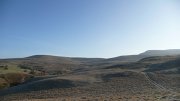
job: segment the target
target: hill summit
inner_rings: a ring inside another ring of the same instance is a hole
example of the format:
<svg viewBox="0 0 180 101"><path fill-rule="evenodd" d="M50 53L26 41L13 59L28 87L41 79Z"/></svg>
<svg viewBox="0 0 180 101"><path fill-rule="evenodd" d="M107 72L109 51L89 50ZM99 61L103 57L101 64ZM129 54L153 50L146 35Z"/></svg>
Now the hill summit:
<svg viewBox="0 0 180 101"><path fill-rule="evenodd" d="M174 55L180 55L180 49L170 49L166 50L149 50L144 52L138 55L154 56L161 56Z"/></svg>

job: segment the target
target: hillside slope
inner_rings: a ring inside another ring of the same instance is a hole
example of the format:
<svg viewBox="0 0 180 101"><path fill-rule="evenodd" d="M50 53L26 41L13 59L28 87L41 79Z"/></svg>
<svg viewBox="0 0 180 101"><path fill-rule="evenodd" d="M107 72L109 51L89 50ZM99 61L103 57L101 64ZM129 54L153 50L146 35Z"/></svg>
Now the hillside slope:
<svg viewBox="0 0 180 101"><path fill-rule="evenodd" d="M109 59L93 58L76 58L62 57L42 55L36 55L28 57L19 59L8 59L0 60L0 64L4 66L8 65L7 67L16 65L24 68L37 69L45 70L49 74L39 76L35 76L24 82L16 86L11 87L0 91L0 99L3 101L10 101L17 100L21 101L29 99L29 100L36 101L36 99L42 99L41 101L52 99L49 101L60 100L67 100L71 99L75 101L98 100L122 101L126 100L135 101L170 101L179 100L180 94L179 83L180 77L179 73L180 61L180 55L164 56L151 56L147 57L144 55L139 55L123 56ZM1 80L3 84L6 81ZM174 93L168 90L173 90ZM164 87L166 89L160 89Z"/></svg>

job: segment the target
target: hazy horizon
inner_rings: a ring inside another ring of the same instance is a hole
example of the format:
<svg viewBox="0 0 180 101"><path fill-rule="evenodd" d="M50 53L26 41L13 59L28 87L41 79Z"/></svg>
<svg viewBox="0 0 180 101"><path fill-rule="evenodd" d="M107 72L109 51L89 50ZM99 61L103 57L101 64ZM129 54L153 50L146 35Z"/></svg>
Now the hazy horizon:
<svg viewBox="0 0 180 101"><path fill-rule="evenodd" d="M0 45L0 58L11 58L24 57L34 55L49 55L73 57L88 57L109 58L124 55L129 55L138 54L148 50L180 49L180 1L178 0L146 0L148 1L140 0L72 0L0 0L0 38L1 36Z"/></svg>
<svg viewBox="0 0 180 101"><path fill-rule="evenodd" d="M37 55L42 56L55 56L62 57L75 58L102 58L107 59L114 58L122 56L138 55L143 54L141 53L145 53L149 51L153 52L154 51L161 51L163 55L163 51L170 51L168 50L172 51L170 50L177 51L178 51L179 54L180 49L166 49L164 50L147 50L139 53L133 54L123 54L111 57L89 57L83 56L85 57L81 56L67 56L63 55L49 54L33 54L25 56L15 57L9 57L1 58L0 56L0 59L7 59L20 58L24 58L34 56L39 56Z"/></svg>

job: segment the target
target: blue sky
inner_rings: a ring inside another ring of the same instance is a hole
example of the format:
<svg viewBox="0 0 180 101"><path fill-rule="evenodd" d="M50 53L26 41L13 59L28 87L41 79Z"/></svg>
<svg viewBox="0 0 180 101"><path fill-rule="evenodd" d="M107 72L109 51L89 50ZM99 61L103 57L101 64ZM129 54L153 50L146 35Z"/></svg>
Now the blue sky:
<svg viewBox="0 0 180 101"><path fill-rule="evenodd" d="M6 58L23 57L38 54L45 54L62 56L85 57L112 57L122 55L135 54L152 49L180 49L180 0L0 0L0 58Z"/></svg>

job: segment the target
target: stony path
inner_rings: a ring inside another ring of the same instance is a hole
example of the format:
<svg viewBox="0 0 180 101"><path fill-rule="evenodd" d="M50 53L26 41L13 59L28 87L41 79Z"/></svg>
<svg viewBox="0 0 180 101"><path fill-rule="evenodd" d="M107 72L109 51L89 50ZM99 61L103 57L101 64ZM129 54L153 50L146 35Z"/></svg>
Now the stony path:
<svg viewBox="0 0 180 101"><path fill-rule="evenodd" d="M144 72L141 74L145 74L144 75L150 83L157 87L158 89L169 92L168 96L167 94L168 98L167 96L167 101L180 101L180 99L176 99L174 98L178 93L174 91L171 89L169 89L159 84L150 78L148 74Z"/></svg>
<svg viewBox="0 0 180 101"><path fill-rule="evenodd" d="M143 73L146 78L147 78L149 82L156 86L158 89L167 91L168 89L157 83L150 78L147 73Z"/></svg>

